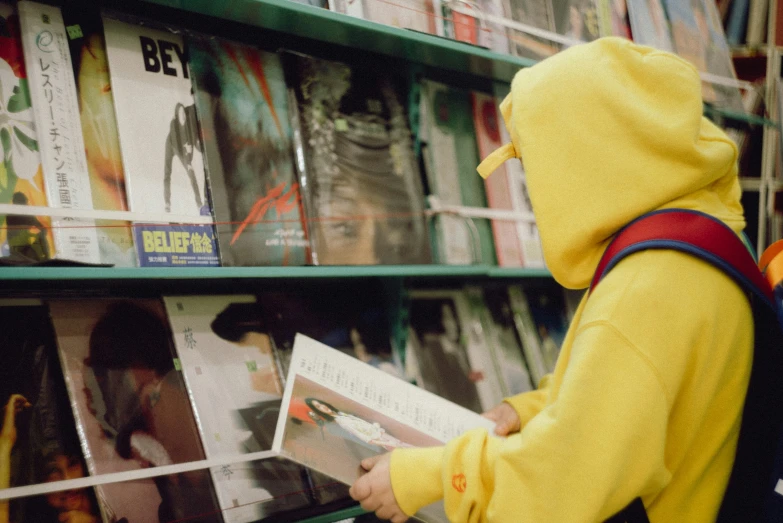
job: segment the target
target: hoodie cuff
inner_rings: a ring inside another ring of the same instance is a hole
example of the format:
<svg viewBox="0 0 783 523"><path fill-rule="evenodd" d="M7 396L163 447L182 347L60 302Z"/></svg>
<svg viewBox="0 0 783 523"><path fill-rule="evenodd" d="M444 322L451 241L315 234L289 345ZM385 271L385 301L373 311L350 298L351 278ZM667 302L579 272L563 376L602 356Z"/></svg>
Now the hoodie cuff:
<svg viewBox="0 0 783 523"><path fill-rule="evenodd" d="M412 516L422 508L439 500L443 497L442 473L442 465L445 447L430 447L428 448L402 449L394 450L391 456L390 471L393 492L398 505L406 515Z"/></svg>

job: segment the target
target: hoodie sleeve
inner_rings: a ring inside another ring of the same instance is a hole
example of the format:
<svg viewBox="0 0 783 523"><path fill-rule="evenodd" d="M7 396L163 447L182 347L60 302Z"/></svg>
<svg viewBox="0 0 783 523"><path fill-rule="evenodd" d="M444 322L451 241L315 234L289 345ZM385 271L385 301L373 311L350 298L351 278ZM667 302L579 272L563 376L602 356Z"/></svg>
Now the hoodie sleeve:
<svg viewBox="0 0 783 523"><path fill-rule="evenodd" d="M391 477L395 497L403 510L409 515L443 496L449 520L471 522L498 521L540 522L545 521L566 521L576 523L602 521L619 511L639 495L654 495L668 483L670 475L664 464L665 437L670 403L659 375L642 353L611 325L602 322L584 325L576 335L569 370L563 381L556 401L549 404L519 433L502 440L491 436L484 430L471 431L441 447L411 450L397 450L392 454Z"/></svg>
<svg viewBox="0 0 783 523"><path fill-rule="evenodd" d="M538 389L520 394L504 399L504 401L513 407L520 419L520 427L523 429L531 419L539 413L545 407L549 392L549 386L551 379L551 375L546 375L541 380Z"/></svg>

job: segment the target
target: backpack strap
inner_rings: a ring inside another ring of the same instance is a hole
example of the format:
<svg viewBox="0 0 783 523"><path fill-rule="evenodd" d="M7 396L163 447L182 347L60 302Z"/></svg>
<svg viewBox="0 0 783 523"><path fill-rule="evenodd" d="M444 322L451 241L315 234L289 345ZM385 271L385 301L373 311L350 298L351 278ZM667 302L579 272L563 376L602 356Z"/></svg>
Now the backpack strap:
<svg viewBox="0 0 783 523"><path fill-rule="evenodd" d="M717 519L719 523L753 522L760 521L763 500L774 487L770 486L777 438L783 424L783 386L777 381L783 373L783 352L779 346L783 337L778 317L779 308L771 287L758 268L751 254L736 233L721 221L695 210L668 209L650 213L635 220L617 233L602 257L590 286L590 293L608 272L628 255L648 249L664 249L680 251L698 257L723 271L748 293L754 314L755 346L750 382L745 401L736 456L727 488ZM645 523L649 521L641 499L637 499L608 522Z"/></svg>
<svg viewBox="0 0 783 523"><path fill-rule="evenodd" d="M590 286L590 292L611 269L625 257L636 252L651 249L663 249L676 250L690 254L702 259L723 270L747 291L752 292L767 303L772 309L776 309L772 290L742 241L735 232L722 222L706 214L697 211L677 209L668 209L652 212L634 220L619 232L607 248L600 261Z"/></svg>

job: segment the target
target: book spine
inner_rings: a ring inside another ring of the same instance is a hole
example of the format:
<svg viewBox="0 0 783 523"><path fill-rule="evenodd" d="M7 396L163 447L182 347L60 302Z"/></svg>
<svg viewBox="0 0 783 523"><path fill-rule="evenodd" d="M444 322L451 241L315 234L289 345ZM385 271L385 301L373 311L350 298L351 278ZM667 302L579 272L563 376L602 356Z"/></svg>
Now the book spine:
<svg viewBox="0 0 783 523"><path fill-rule="evenodd" d="M30 92L33 102L35 122L38 132L46 195L51 207L82 209L92 209L92 198L74 77L65 25L59 8L28 1L18 3L18 7L25 61L30 81ZM101 262L96 228L93 220L65 218L53 218L52 223L55 243L59 258L94 264Z"/></svg>

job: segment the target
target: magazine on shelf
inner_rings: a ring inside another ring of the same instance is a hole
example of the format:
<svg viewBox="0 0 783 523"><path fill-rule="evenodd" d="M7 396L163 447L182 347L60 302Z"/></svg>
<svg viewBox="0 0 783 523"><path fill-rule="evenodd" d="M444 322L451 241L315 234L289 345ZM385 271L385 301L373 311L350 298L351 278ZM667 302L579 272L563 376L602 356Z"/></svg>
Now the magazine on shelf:
<svg viewBox="0 0 783 523"><path fill-rule="evenodd" d="M362 8L364 19L395 27L433 34L436 33L435 11L433 0L353 0L362 2Z"/></svg>
<svg viewBox="0 0 783 523"><path fill-rule="evenodd" d="M405 98L392 79L378 72L292 53L286 53L284 63L292 101L289 105L294 131L298 174L313 248L312 263L324 265L420 264L431 260L421 181L405 109Z"/></svg>
<svg viewBox="0 0 783 523"><path fill-rule="evenodd" d="M49 305L57 338L58 350L68 392L89 474L98 475L203 460L205 456L178 361L175 357L169 325L162 305L158 300L125 299L121 300L53 300ZM196 521L202 523L222 523L221 511L207 469L123 483L104 484L96 488L102 510L109 521L119 521L124 517L130 522Z"/></svg>
<svg viewBox="0 0 783 523"><path fill-rule="evenodd" d="M557 33L576 41L587 42L593 41L601 36L600 22L600 12L598 4L599 0L554 0L553 5L554 20Z"/></svg>
<svg viewBox="0 0 783 523"><path fill-rule="evenodd" d="M516 223L516 228L522 252L523 265L527 268L545 268L545 263L540 236L533 214L533 210L527 186L525 171L521 160L516 157L504 163L507 179L509 183L513 209L518 212L528 213L531 217L530 221ZM499 105L509 93L508 85L496 84L494 89L496 100ZM502 143L511 143L511 139L504 122L500 121L499 127Z"/></svg>
<svg viewBox="0 0 783 523"><path fill-rule="evenodd" d="M220 264L213 225L176 224L157 221L175 214L183 219L212 216L192 85L187 63L187 52L181 35L124 22L103 14L106 48L129 205L131 212L150 215L151 225L139 221L133 225L139 266L207 266Z"/></svg>
<svg viewBox="0 0 783 523"><path fill-rule="evenodd" d="M663 6L663 0L629 0L628 5L628 12L633 39L636 43L653 47L665 51L674 52L674 45L666 13Z"/></svg>
<svg viewBox="0 0 783 523"><path fill-rule="evenodd" d="M95 210L128 211L125 181L113 97L109 75L102 21L97 8L70 6L61 10L69 37L70 53L79 105L83 138L92 197L92 205ZM96 220L97 232L101 262L123 267L138 266L131 226L126 222L107 220Z"/></svg>
<svg viewBox="0 0 783 523"><path fill-rule="evenodd" d="M504 389L503 393L505 397L511 396L532 390L535 385L531 378L525 358L521 340L516 330L513 312L510 305L506 288L493 286L483 288L481 292L483 300L474 302L477 309L476 314L482 319L487 339L496 362Z"/></svg>
<svg viewBox="0 0 783 523"><path fill-rule="evenodd" d="M702 73L707 73L728 81L737 79L729 48L715 2L711 0L702 0L694 2L683 2L679 0L664 0L664 4L669 20L675 52L690 62ZM737 86L722 85L708 81L702 81L702 95L705 103L711 104L717 107L739 113L745 112L740 91Z"/></svg>
<svg viewBox="0 0 783 523"><path fill-rule="evenodd" d="M12 4L0 1L0 113L5 117L0 127L0 151L3 159L0 167L0 204L11 205L46 207L47 201L35 122L29 89L29 79L26 73L18 17ZM50 218L45 216L0 214L0 257L36 262L44 261L55 257L55 247Z"/></svg>
<svg viewBox="0 0 783 523"><path fill-rule="evenodd" d="M534 385L538 386L542 378L551 371L547 365L544 357L541 340L536 324L531 313L531 308L525 291L521 285L510 285L507 290L509 302L517 334L521 342L525 359Z"/></svg>
<svg viewBox="0 0 783 523"><path fill-rule="evenodd" d="M18 487L86 476L86 469L57 354L56 341L47 309L35 300L6 300L0 306L0 348L3 352L4 363L0 372L0 402L2 418L0 422L0 462L8 465L7 487ZM101 515L94 491L91 487L66 492L11 500L7 505L8 513L6 521L17 523L41 523L71 520L99 522Z"/></svg>
<svg viewBox="0 0 783 523"><path fill-rule="evenodd" d="M533 28L551 32L556 35L556 29L552 0L502 0L503 10L506 18ZM508 37L510 50L513 55L534 60L540 60L553 55L563 47L555 41L515 29L508 28Z"/></svg>
<svg viewBox="0 0 783 523"><path fill-rule="evenodd" d="M261 265L303 265L307 260L308 243L302 221L301 200L295 173L287 90L279 55L219 39L193 38L188 40L190 56L189 62L195 88L196 107L203 134L204 150L212 197L222 266Z"/></svg>
<svg viewBox="0 0 783 523"><path fill-rule="evenodd" d="M472 91L473 114L476 132L476 138L481 158L485 158L494 151L503 145L500 130L501 123L496 107L497 103L494 97L488 94ZM504 267L519 267L523 265L523 255L517 230L517 224L512 221L498 220L492 220L491 223L498 265ZM490 208L509 211L514 211L513 201L511 194L513 185L510 181L505 165L501 165L491 176L484 180L487 198Z"/></svg>
<svg viewBox="0 0 783 523"><path fill-rule="evenodd" d="M406 364L418 385L435 394L475 412L482 412L495 406L503 397L501 384L479 318L473 315L468 298L463 290L417 290L410 293L409 321L410 325L408 343L406 350Z"/></svg>
<svg viewBox="0 0 783 523"><path fill-rule="evenodd" d="M41 153L44 185L50 207L86 210L93 208L90 180L86 158L75 83L68 42L68 36L60 8L26 0L17 4L22 41L36 128L42 131L38 133L38 147ZM58 258L93 264L102 263L95 220L57 217L51 220L55 244Z"/></svg>
<svg viewBox="0 0 783 523"><path fill-rule="evenodd" d="M277 313L287 313L283 307L272 307L267 296L258 298L250 295L225 296L177 296L164 298L182 371L188 387L207 458L223 458L271 449L283 391L284 363L276 348L273 334L285 329L280 326L291 318L278 319ZM333 481L315 476L302 467L284 460L263 460L215 468L211 472L226 523L247 523L325 504L348 496L344 488L335 486Z"/></svg>
<svg viewBox="0 0 783 523"><path fill-rule="evenodd" d="M552 285L529 286L526 290L530 311L540 340L543 359L549 373L553 371L569 325L565 293L562 287L553 283Z"/></svg>
<svg viewBox="0 0 783 523"><path fill-rule="evenodd" d="M475 167L479 162L470 92L426 79L421 81L420 116L420 136L430 194L436 196L442 204L475 207L487 207L483 180L476 175ZM496 264L495 249L489 220L481 218L474 219L445 214L434 217L439 263L464 265L473 263Z"/></svg>
<svg viewBox="0 0 783 523"><path fill-rule="evenodd" d="M273 449L285 457L350 485L360 476L360 460L398 448L434 446L441 445L468 430L480 427L492 431L493 423L477 414L438 397L409 383L401 381L299 333L296 337L280 415L277 424ZM443 507L441 503L426 507L416 514L417 518L430 522L447 522Z"/></svg>
<svg viewBox="0 0 783 523"><path fill-rule="evenodd" d="M599 0L599 14L601 22L601 36L619 36L631 40L632 36L629 18L628 7L626 0Z"/></svg>

